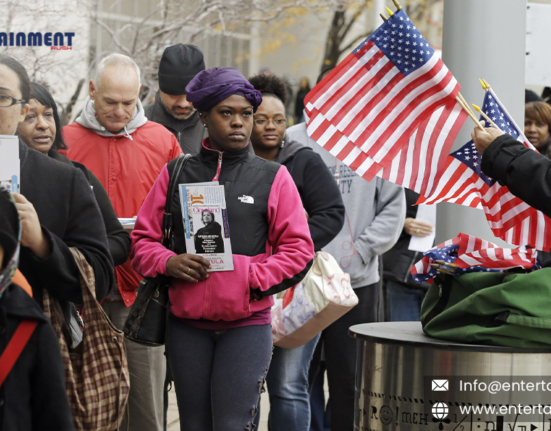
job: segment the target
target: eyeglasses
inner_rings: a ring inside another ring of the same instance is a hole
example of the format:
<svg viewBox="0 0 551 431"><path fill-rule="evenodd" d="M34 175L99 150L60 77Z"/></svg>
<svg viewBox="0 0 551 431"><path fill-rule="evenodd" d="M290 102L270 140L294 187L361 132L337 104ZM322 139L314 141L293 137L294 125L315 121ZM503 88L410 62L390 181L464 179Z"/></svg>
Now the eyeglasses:
<svg viewBox="0 0 551 431"><path fill-rule="evenodd" d="M254 124L259 126L267 124L269 121L273 121L274 125L278 126L282 126L286 124L287 120L286 118L282 118L273 120L271 119L264 119L260 118L262 119L256 119L254 120Z"/></svg>
<svg viewBox="0 0 551 431"><path fill-rule="evenodd" d="M11 96L3 94L0 94L0 107L9 107L15 104L19 103L24 104L26 101L23 99L17 99Z"/></svg>

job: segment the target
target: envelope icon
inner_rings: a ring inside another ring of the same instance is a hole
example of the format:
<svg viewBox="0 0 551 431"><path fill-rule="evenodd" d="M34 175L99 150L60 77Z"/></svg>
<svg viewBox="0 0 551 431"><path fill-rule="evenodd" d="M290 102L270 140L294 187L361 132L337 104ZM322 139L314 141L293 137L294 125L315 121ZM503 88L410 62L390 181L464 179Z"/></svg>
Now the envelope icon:
<svg viewBox="0 0 551 431"><path fill-rule="evenodd" d="M445 379L433 379L432 382L432 391L448 391L449 389L449 381Z"/></svg>

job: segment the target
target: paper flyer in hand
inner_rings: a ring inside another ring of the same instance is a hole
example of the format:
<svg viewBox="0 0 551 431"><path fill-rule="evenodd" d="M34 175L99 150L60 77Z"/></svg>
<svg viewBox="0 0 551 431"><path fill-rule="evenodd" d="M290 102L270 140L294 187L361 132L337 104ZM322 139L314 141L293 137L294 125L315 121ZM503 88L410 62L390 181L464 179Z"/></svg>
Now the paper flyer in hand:
<svg viewBox="0 0 551 431"><path fill-rule="evenodd" d="M180 184L179 189L182 214L185 231L185 238L187 253L200 255L211 263L211 271L230 271L234 269L231 246L229 229L224 190L224 186L218 185L192 184Z"/></svg>
<svg viewBox="0 0 551 431"><path fill-rule="evenodd" d="M0 184L13 193L19 193L20 189L20 170L19 147L19 140L17 136L5 135L0 135Z"/></svg>

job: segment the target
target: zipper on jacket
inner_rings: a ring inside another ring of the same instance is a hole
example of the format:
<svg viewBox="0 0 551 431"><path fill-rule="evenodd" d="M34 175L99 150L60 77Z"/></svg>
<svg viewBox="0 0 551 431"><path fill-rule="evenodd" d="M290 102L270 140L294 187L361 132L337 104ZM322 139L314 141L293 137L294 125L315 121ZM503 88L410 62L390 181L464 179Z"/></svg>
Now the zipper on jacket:
<svg viewBox="0 0 551 431"><path fill-rule="evenodd" d="M212 181L218 181L219 179L220 174L221 170L223 156L223 152L219 152L218 163L216 174Z"/></svg>
<svg viewBox="0 0 551 431"><path fill-rule="evenodd" d="M210 281L210 277L206 279L206 285L205 290L206 288L205 297L204 318L208 320L212 319L211 318L211 296Z"/></svg>
<svg viewBox="0 0 551 431"><path fill-rule="evenodd" d="M180 143L181 132L178 132L177 138L178 140L179 145Z"/></svg>

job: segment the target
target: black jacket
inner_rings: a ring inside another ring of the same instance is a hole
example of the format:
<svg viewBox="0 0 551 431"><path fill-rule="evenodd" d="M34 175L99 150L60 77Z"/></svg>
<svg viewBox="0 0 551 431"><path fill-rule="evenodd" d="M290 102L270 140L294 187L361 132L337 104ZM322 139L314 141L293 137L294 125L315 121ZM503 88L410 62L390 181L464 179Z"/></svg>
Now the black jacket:
<svg viewBox="0 0 551 431"><path fill-rule="evenodd" d="M529 205L541 211L551 218L551 161L544 156L529 149L510 135L502 135L493 141L483 154L481 168L483 172L503 185L507 186L513 195L517 196Z"/></svg>
<svg viewBox="0 0 551 431"><path fill-rule="evenodd" d="M11 431L70 431L74 429L71 411L65 389L64 375L61 355L57 338L53 328L38 305L18 286L11 284L0 298L0 354L3 353L10 339L22 320L35 320L39 322L23 351L0 389L0 430Z"/></svg>
<svg viewBox="0 0 551 431"><path fill-rule="evenodd" d="M162 125L174 134L184 154L195 154L199 153L201 147L201 143L204 138L208 136L207 130L200 120L198 112L195 112L188 120L179 120L170 115L166 110L160 99L160 95L158 91L154 102L144 108L146 117L151 121L157 122Z"/></svg>
<svg viewBox="0 0 551 431"><path fill-rule="evenodd" d="M311 149L295 141L289 141L285 140L285 144L278 154L276 161L287 167L298 189L304 208L308 215L308 223L315 251L319 251L333 240L343 227L345 216L345 210L340 191L335 180L320 156Z"/></svg>
<svg viewBox="0 0 551 431"><path fill-rule="evenodd" d="M94 270L96 285L96 296L99 301L104 297L112 285L114 280L112 259L109 252L105 228L97 203L86 179L80 170L52 159L28 147L20 140L21 192L35 207L44 233L52 247L50 257L44 260L38 258L26 247L21 247L20 269L32 287L35 300L42 306L42 291L45 287L56 299L82 304L82 296L77 267L69 247L78 247Z"/></svg>
<svg viewBox="0 0 551 431"><path fill-rule="evenodd" d="M414 281L409 269L423 257L423 253L417 251L409 250L409 244L412 237L403 228L401 234L395 246L383 255L383 274L384 280L389 280L404 284L410 287L428 289L429 283L418 283ZM415 204L420 194L405 188L406 204L406 218L416 218L418 208Z"/></svg>
<svg viewBox="0 0 551 431"><path fill-rule="evenodd" d="M115 266L123 264L127 260L130 251L131 239L129 234L121 225L112 206L111 202L103 186L97 177L82 164L72 161L52 148L47 154L51 158L78 168L83 172L91 187L99 207L106 230L109 246L109 250Z"/></svg>

